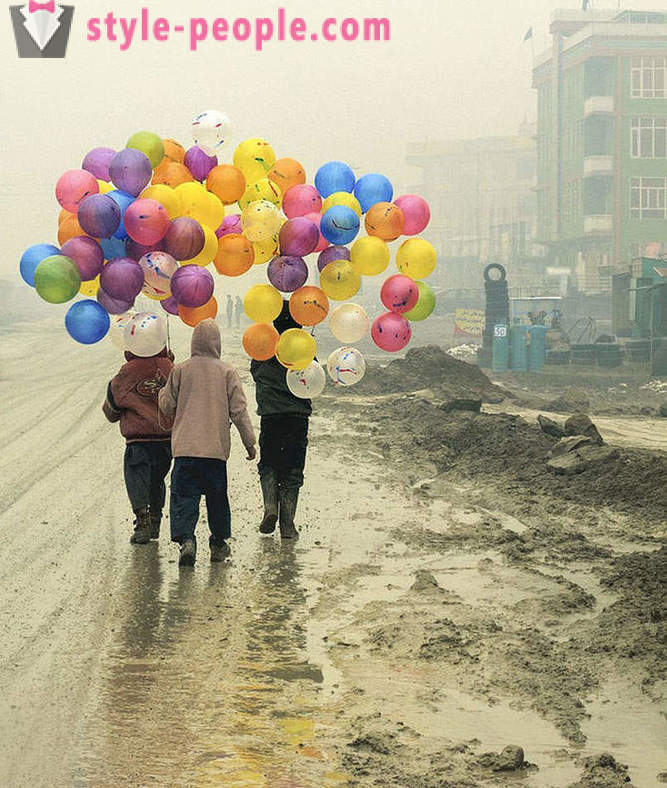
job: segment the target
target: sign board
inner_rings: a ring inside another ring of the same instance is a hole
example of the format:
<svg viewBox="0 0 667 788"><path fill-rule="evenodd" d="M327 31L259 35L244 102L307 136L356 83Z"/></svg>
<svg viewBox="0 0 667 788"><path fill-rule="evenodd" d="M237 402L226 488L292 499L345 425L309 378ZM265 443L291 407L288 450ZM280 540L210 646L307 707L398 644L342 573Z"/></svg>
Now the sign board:
<svg viewBox="0 0 667 788"><path fill-rule="evenodd" d="M473 309L455 309L455 334L462 334L473 337L481 337L483 333L485 317L484 311Z"/></svg>

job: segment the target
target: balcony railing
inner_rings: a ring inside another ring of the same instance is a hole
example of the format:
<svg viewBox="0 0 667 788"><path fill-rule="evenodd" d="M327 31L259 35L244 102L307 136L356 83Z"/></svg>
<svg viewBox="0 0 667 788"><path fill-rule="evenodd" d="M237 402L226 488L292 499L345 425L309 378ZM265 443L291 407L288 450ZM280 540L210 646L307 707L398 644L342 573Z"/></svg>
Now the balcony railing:
<svg viewBox="0 0 667 788"><path fill-rule="evenodd" d="M584 115L587 117L594 114L607 114L614 113L614 96L591 96L584 102Z"/></svg>
<svg viewBox="0 0 667 788"><path fill-rule="evenodd" d="M613 220L611 214L598 214L594 215L589 215L584 217L584 233L588 235L607 234L611 233L613 228Z"/></svg>
<svg viewBox="0 0 667 788"><path fill-rule="evenodd" d="M610 155L596 155L585 157L583 161L583 173L584 177L612 175L614 167L614 158Z"/></svg>

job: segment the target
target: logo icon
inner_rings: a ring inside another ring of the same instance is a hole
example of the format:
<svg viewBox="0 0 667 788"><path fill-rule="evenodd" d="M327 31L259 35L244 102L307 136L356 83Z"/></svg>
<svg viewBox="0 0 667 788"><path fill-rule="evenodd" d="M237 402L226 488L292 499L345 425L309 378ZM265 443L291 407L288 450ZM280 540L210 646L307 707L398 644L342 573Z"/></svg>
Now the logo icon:
<svg viewBox="0 0 667 788"><path fill-rule="evenodd" d="M73 6L59 5L53 0L42 2L31 0L24 5L9 6L19 58L65 58L74 10Z"/></svg>

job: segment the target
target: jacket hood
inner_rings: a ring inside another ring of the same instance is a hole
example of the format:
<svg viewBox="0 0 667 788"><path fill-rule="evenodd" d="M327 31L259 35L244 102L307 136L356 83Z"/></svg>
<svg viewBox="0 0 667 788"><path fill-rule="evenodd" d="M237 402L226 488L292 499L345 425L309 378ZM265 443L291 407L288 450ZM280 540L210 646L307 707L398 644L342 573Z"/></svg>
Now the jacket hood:
<svg viewBox="0 0 667 788"><path fill-rule="evenodd" d="M292 316L289 307L289 302L284 300L282 309L280 315L272 323L280 335L289 329L302 328L301 324L297 323Z"/></svg>
<svg viewBox="0 0 667 788"><path fill-rule="evenodd" d="M160 352L154 355L148 358L169 358L169 351L165 346ZM138 356L126 350L124 353L125 360L129 362L134 360L146 358Z"/></svg>
<svg viewBox="0 0 667 788"><path fill-rule="evenodd" d="M208 318L197 325L193 333L191 344L191 356L207 356L216 358L220 358L221 354L221 337L218 325L213 318Z"/></svg>

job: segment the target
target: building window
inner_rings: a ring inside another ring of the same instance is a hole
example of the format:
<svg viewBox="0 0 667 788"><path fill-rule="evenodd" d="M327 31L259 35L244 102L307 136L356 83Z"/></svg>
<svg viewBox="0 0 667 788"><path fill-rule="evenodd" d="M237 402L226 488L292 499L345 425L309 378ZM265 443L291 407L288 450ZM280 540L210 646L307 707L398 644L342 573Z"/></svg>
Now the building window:
<svg viewBox="0 0 667 788"><path fill-rule="evenodd" d="M632 58L632 85L631 90L632 98L665 98L667 94L667 57L661 56L637 56Z"/></svg>
<svg viewBox="0 0 667 788"><path fill-rule="evenodd" d="M667 219L667 177L654 178L648 177L631 178L631 217L638 219Z"/></svg>
<svg viewBox="0 0 667 788"><path fill-rule="evenodd" d="M635 117L632 121L631 146L631 157L636 158L646 158L650 159L667 158L667 118Z"/></svg>

